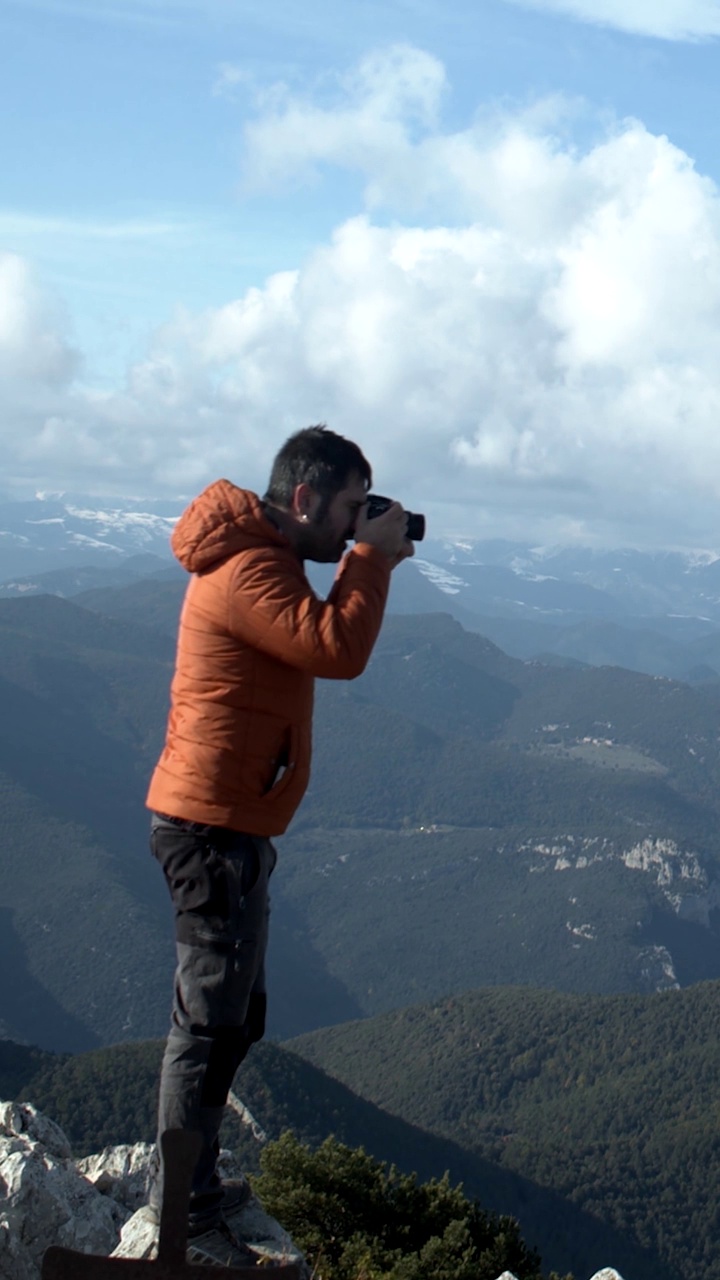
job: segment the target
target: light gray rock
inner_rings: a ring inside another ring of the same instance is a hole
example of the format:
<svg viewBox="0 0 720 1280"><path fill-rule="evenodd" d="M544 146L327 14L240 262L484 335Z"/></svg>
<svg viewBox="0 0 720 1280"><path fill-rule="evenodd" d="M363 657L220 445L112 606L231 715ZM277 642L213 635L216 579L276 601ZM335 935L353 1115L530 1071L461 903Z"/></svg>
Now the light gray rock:
<svg viewBox="0 0 720 1280"><path fill-rule="evenodd" d="M61 1129L29 1103L0 1103L0 1280L40 1280L42 1257L50 1244L58 1244L79 1252L118 1257L153 1259L157 1253L158 1226L145 1206L148 1165L154 1148L148 1144L108 1147L96 1154L74 1162L69 1142ZM254 1198L232 1224L254 1250L272 1262L296 1262L304 1269L304 1261L288 1235ZM223 1151L218 1168L224 1178L238 1177L241 1172L231 1153Z"/></svg>
<svg viewBox="0 0 720 1280"><path fill-rule="evenodd" d="M264 1211L260 1202L253 1198L248 1205L232 1217L230 1224L232 1228L253 1250L269 1263L278 1264L294 1264L298 1266L301 1274L310 1275L303 1257L290 1238L278 1222ZM120 1258L154 1259L157 1255L158 1228L153 1216L144 1206L130 1218L122 1229L121 1240L111 1256Z"/></svg>
<svg viewBox="0 0 720 1280"><path fill-rule="evenodd" d="M131 1214L137 1211L145 1202L147 1194L147 1178L148 1166L153 1149L152 1144L139 1143L132 1145L122 1145L104 1148L100 1153L76 1160L75 1165L78 1172L86 1178L97 1191L113 1200Z"/></svg>
<svg viewBox="0 0 720 1280"><path fill-rule="evenodd" d="M1 1275L8 1280L37 1280L44 1251L52 1243L88 1253L108 1254L115 1246L122 1220L128 1215L118 1205L98 1193L87 1180L78 1173L70 1157L69 1143L60 1129L29 1104L0 1104L0 1259Z"/></svg>
<svg viewBox="0 0 720 1280"><path fill-rule="evenodd" d="M158 1227L154 1216L147 1207L142 1207L132 1215L122 1228L120 1242L113 1251L112 1257L126 1257L140 1259L154 1259L157 1255Z"/></svg>
<svg viewBox="0 0 720 1280"><path fill-rule="evenodd" d="M258 1200L253 1196L248 1204L229 1219L230 1226L255 1252L271 1263L292 1263L299 1266L301 1274L308 1274L304 1259L288 1234L275 1219L266 1213ZM157 1255L158 1227L154 1217L143 1203L122 1227L120 1242L111 1256L153 1260ZM218 1170L223 1180L240 1177L242 1170L231 1153L223 1149L218 1162ZM114 1167L110 1148L102 1160L101 1179ZM143 1162L138 1158L139 1148L130 1148L126 1160L136 1162L134 1172L139 1171ZM145 1164L153 1149L148 1148Z"/></svg>
<svg viewBox="0 0 720 1280"><path fill-rule="evenodd" d="M600 1271L595 1273L589 1280L623 1280L622 1276L612 1268L605 1268ZM517 1280L516 1276L508 1271L504 1271L498 1278L498 1280Z"/></svg>
<svg viewBox="0 0 720 1280"><path fill-rule="evenodd" d="M31 1103L0 1102L0 1136L10 1141L18 1138L20 1149L25 1148L29 1149L44 1148L48 1154L61 1160L71 1158L71 1147L65 1135L56 1123L43 1115Z"/></svg>

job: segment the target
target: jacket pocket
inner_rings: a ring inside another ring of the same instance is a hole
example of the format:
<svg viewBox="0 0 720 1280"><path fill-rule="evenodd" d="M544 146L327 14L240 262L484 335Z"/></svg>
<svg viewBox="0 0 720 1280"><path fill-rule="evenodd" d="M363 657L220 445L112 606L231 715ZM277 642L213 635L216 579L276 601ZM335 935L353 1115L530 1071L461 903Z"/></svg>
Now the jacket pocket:
<svg viewBox="0 0 720 1280"><path fill-rule="evenodd" d="M287 764L281 766L280 771L271 785L263 794L263 801L271 803L283 795L288 788L293 783L298 762L298 756L300 737L297 726L293 725L290 730L289 745L287 749Z"/></svg>

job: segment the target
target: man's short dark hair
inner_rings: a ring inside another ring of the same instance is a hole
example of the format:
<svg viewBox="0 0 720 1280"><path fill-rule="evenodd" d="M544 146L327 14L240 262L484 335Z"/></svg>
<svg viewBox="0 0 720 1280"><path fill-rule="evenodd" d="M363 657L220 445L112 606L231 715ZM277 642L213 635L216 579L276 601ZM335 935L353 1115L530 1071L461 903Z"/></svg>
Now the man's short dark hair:
<svg viewBox="0 0 720 1280"><path fill-rule="evenodd" d="M359 474L369 490L372 478L370 465L357 445L321 424L300 430L289 437L276 456L272 468L265 500L281 508L289 509L295 488L300 484L307 484L324 499L325 507L348 483L352 474Z"/></svg>

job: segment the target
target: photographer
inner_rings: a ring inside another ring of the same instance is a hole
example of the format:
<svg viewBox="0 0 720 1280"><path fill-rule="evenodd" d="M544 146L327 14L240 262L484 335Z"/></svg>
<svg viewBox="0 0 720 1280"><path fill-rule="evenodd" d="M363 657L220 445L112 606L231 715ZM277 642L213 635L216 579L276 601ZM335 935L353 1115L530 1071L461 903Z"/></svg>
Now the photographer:
<svg viewBox="0 0 720 1280"><path fill-rule="evenodd" d="M238 1065L264 1032L266 1003L264 969L268 916L267 885L277 857L270 838L284 833L302 798L309 780L314 677L350 680L363 672L381 627L392 568L414 553L403 508L395 502L371 520L365 511L372 470L357 445L323 427L311 427L288 438L275 459L265 500L222 479L208 487L181 516L172 538L173 551L192 576L182 610L166 743L150 784L151 847L165 874L175 911L177 954L172 1020L161 1071L158 1134L169 1128L193 1129L202 1135L202 1149L194 1174L190 1207L190 1236L216 1231L231 1237L224 1218L250 1195L246 1182L223 1186L215 1169L222 1112ZM304 572L303 561L342 562L327 601L316 597ZM149 1204L158 1211L162 1200L162 1168L157 1168Z"/></svg>

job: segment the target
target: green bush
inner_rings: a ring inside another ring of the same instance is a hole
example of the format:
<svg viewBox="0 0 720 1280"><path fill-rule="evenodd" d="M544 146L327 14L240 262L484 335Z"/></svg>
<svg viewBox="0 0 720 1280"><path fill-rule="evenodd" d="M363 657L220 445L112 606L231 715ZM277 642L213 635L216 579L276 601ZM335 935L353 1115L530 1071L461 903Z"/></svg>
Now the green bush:
<svg viewBox="0 0 720 1280"><path fill-rule="evenodd" d="M506 1269L522 1280L540 1280L540 1257L523 1243L515 1219L487 1214L475 1201L466 1199L460 1187L452 1187L447 1176L419 1185L415 1176L402 1174L359 1149L353 1150L330 1137L314 1152L288 1131L265 1149L261 1158L262 1174L253 1182L267 1210L279 1219L305 1253L317 1280L495 1280Z"/></svg>

